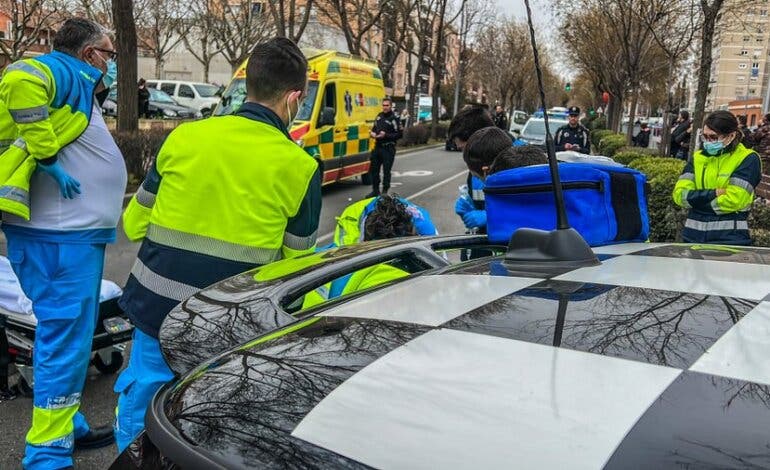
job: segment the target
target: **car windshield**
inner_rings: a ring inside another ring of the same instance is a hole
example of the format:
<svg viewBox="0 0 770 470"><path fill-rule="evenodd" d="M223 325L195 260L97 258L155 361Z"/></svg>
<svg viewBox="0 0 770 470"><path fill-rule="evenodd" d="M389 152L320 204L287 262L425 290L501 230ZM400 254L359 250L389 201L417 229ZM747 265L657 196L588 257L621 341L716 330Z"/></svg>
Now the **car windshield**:
<svg viewBox="0 0 770 470"><path fill-rule="evenodd" d="M232 80L225 90L222 94L222 98L219 104L216 108L213 114L216 115L231 115L238 111L238 110L246 99L246 85L245 78L237 78Z"/></svg>
<svg viewBox="0 0 770 470"><path fill-rule="evenodd" d="M295 119L298 121L307 121L311 119L311 117L319 85L319 81L309 81L307 88L307 92L301 103L299 110Z"/></svg>
<svg viewBox="0 0 770 470"><path fill-rule="evenodd" d="M536 136L545 137L545 121L541 120L530 120L526 125L522 131L522 135L531 136ZM549 128L552 134L554 134L558 128L568 123L567 121L555 120L549 120Z"/></svg>
<svg viewBox="0 0 770 470"><path fill-rule="evenodd" d="M177 104L173 98L166 93L160 90L152 88L149 88L150 94L150 101L161 102L159 103Z"/></svg>
<svg viewBox="0 0 770 470"><path fill-rule="evenodd" d="M218 96L218 94L220 87L214 85L206 84L195 84L194 87L200 96L205 98L214 97Z"/></svg>

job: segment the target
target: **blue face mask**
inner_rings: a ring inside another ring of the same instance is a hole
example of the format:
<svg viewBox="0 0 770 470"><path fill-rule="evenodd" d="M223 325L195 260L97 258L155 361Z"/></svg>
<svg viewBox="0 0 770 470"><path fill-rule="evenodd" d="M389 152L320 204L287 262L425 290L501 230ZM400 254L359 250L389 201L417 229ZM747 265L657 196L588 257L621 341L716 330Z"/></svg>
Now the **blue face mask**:
<svg viewBox="0 0 770 470"><path fill-rule="evenodd" d="M707 155L714 156L719 154L724 148L724 142L718 140L713 142L704 142L703 145L704 151Z"/></svg>
<svg viewBox="0 0 770 470"><path fill-rule="evenodd" d="M102 78L105 87L109 88L116 82L117 78L117 62L111 59L106 60L107 69Z"/></svg>

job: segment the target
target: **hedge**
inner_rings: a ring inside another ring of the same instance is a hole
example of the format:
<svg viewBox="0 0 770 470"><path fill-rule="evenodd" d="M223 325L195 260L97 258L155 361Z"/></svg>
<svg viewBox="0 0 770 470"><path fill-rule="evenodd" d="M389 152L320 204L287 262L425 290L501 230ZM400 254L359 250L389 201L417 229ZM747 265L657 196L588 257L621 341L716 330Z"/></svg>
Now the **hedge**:
<svg viewBox="0 0 770 470"><path fill-rule="evenodd" d="M629 165L633 161L638 158L642 158L652 156L658 156L657 149L634 147L622 147L615 152L613 159L617 162L625 165Z"/></svg>
<svg viewBox="0 0 770 470"><path fill-rule="evenodd" d="M677 159L657 157L641 157L633 160L629 166L646 174L650 187L648 203L650 226L650 242L666 242L681 241L681 233L686 215L686 210L680 208L673 203L672 195L674 187L684 167L685 162Z"/></svg>
<svg viewBox="0 0 770 470"><path fill-rule="evenodd" d="M758 197L754 202L749 217L749 226L754 245L757 246L770 247L770 201Z"/></svg>
<svg viewBox="0 0 770 470"><path fill-rule="evenodd" d="M607 136L614 134L614 132L610 130L606 129L591 130L590 137L592 145L595 149L598 149L601 139Z"/></svg>
<svg viewBox="0 0 770 470"><path fill-rule="evenodd" d="M600 140L598 148L599 154L604 156L613 157L616 151L621 148L626 146L626 136L622 134L617 134L613 133L604 137Z"/></svg>
<svg viewBox="0 0 770 470"><path fill-rule="evenodd" d="M430 137L430 126L423 124L419 124L406 128L403 132L403 136L398 143L403 146L409 146L427 144ZM445 136L446 132L444 132Z"/></svg>
<svg viewBox="0 0 770 470"><path fill-rule="evenodd" d="M124 158L129 176L129 190L133 189L142 182L154 159L161 146L172 129L150 129L148 130L140 130L136 132L128 132L112 131L113 137Z"/></svg>

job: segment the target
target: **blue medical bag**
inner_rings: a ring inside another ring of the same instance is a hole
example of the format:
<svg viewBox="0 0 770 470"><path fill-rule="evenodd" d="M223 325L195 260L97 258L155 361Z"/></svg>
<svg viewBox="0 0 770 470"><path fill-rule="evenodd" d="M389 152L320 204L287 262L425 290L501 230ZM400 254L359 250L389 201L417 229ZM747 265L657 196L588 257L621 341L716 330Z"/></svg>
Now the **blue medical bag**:
<svg viewBox="0 0 770 470"><path fill-rule="evenodd" d="M631 168L590 163L558 163L569 223L585 238L589 245L594 246L633 241L646 241L650 232L648 215L646 175ZM547 230L556 229L556 210L552 184L548 165L537 165L506 170L493 174L486 179L484 192L486 201L488 238L493 243L507 243L515 230L526 227Z"/></svg>

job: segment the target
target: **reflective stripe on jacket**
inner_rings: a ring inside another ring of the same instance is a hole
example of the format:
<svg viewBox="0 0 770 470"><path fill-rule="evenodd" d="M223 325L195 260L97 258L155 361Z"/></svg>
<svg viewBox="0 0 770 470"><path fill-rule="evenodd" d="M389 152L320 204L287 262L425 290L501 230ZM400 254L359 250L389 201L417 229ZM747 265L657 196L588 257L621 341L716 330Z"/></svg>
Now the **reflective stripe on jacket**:
<svg viewBox="0 0 770 470"><path fill-rule="evenodd" d="M761 179L761 163L757 153L739 143L731 153L714 156L707 156L700 150L695 152L692 160L687 163L674 189L673 198L676 204L689 210L683 233L683 241L698 243L716 243L746 245L751 243L748 227L748 216L754 197L754 191ZM716 188L725 189L725 194L716 197Z"/></svg>
<svg viewBox="0 0 770 470"><path fill-rule="evenodd" d="M317 162L290 139L283 124L273 112L259 105L247 102L236 115L217 117L180 125L169 136L159 152L154 166L124 212L124 227L129 240L144 240L121 299L121 306L142 331L154 337L165 315L177 304L208 285L260 265L314 251L321 205L320 174Z"/></svg>
<svg viewBox="0 0 770 470"><path fill-rule="evenodd" d="M11 212L29 221L29 182L38 160L55 159L60 149L77 139L86 129L90 120L94 98L94 90L101 80L102 72L94 67L70 55L55 51L49 54L15 62L6 68L0 81L0 197L0 211Z"/></svg>

